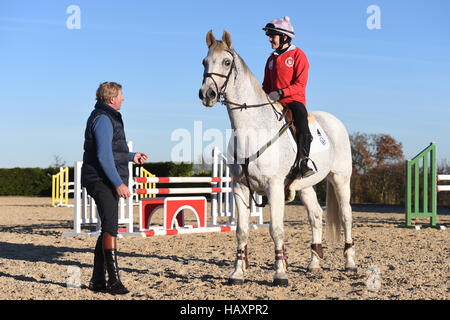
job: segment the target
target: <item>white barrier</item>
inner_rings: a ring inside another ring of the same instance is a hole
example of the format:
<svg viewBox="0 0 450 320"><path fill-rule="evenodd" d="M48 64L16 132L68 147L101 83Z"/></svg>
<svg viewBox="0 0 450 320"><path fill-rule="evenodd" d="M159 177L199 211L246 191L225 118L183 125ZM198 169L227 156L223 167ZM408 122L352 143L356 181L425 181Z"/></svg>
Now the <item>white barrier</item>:
<svg viewBox="0 0 450 320"><path fill-rule="evenodd" d="M450 191L450 185L437 185L437 190L438 192L443 191ZM441 175L437 175L437 181L446 181L450 180L450 175L446 175L442 174Z"/></svg>
<svg viewBox="0 0 450 320"><path fill-rule="evenodd" d="M230 224L236 224L236 215L234 203L234 198L232 193L215 193L211 199L211 207L213 212L217 212L217 215L213 219L213 224L217 224L217 217L229 217ZM231 178L230 169L227 165L227 157L216 147L214 147L212 157L213 155L213 163L212 176L216 177L225 178ZM250 204L250 217L257 217L257 225L263 225L263 208L257 207L253 199ZM221 182L216 184L216 187L223 187L225 188L230 186L230 182ZM262 196L261 196L255 192L254 196L257 202L262 203Z"/></svg>
<svg viewBox="0 0 450 320"><path fill-rule="evenodd" d="M437 182L442 181L449 181L450 179L450 175L446 174L438 174L437 177ZM450 185L437 185L437 192L446 191L450 191ZM445 226L441 225L439 226L441 230L445 230L446 228Z"/></svg>
<svg viewBox="0 0 450 320"><path fill-rule="evenodd" d="M221 194L213 194L211 197L211 212L215 213L212 217L212 224L217 226L217 218L222 216L223 217L229 217L229 224L235 224L234 199L230 195L230 193L224 193L226 194L219 193ZM225 178L231 177L230 171L227 165L227 160L224 154L221 153L217 147L214 147L212 153L213 161L212 172L212 176L216 177ZM230 187L230 182L225 182L221 182L215 183L214 187Z"/></svg>
<svg viewBox="0 0 450 320"><path fill-rule="evenodd" d="M229 193L218 193L212 194L211 201L211 210L214 214L212 217L212 224L217 225L217 217L229 217L229 223L233 225L236 223L235 203L233 195L230 191ZM213 162L212 175L213 177L230 178L231 176L230 170L227 164L228 163L226 155L221 152L217 147L214 147L212 152ZM250 217L257 217L257 225L263 225L263 208L256 206L254 201L252 199L250 206ZM222 181L216 183L215 187L222 188L226 188L231 187L230 182ZM262 203L262 196L254 193L255 198L258 203Z"/></svg>

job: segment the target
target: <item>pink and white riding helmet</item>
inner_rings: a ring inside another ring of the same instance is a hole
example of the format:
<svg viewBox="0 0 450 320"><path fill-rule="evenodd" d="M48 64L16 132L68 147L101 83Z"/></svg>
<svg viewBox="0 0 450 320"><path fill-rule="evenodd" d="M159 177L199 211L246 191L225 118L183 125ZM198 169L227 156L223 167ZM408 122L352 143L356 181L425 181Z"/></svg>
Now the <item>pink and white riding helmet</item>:
<svg viewBox="0 0 450 320"><path fill-rule="evenodd" d="M293 40L295 36L294 29L291 23L290 22L290 17L286 16L282 18L277 18L268 23L262 30L266 31L266 35L281 34L279 33L286 35L292 39Z"/></svg>

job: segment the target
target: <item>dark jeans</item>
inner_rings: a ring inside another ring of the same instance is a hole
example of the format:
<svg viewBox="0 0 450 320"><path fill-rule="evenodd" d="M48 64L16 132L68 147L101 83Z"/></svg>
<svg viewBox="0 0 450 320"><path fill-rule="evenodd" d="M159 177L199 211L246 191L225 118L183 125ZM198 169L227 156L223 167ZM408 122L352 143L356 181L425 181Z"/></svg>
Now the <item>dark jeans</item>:
<svg viewBox="0 0 450 320"><path fill-rule="evenodd" d="M86 186L86 188L88 193L95 201L97 208L98 213L100 217L102 234L105 232L116 238L118 231L118 207L119 197L115 189L111 185L107 184L102 181L98 181Z"/></svg>

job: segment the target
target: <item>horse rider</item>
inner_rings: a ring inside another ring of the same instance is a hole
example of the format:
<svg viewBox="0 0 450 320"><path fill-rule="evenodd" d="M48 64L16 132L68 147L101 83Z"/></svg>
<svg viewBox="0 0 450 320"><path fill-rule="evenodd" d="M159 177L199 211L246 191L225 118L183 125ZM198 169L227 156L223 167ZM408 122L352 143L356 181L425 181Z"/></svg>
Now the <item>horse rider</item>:
<svg viewBox="0 0 450 320"><path fill-rule="evenodd" d="M305 54L303 51L291 43L295 36L293 27L288 16L282 18L278 18L271 21L262 29L268 37L274 51L268 59L266 64L263 85L263 90L268 94L270 99L274 101L279 101L292 111L294 123L296 127L297 149L297 155L294 164L294 173L296 177L300 176L305 178L316 173L313 169L308 166L309 154L312 137L309 129L307 116L305 92L308 76L309 63Z"/></svg>

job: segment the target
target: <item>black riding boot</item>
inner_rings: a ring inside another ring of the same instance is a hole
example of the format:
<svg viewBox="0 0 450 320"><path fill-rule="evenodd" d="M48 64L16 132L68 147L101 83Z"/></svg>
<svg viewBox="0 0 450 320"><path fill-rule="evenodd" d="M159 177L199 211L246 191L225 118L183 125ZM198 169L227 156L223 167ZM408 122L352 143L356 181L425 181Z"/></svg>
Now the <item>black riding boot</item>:
<svg viewBox="0 0 450 320"><path fill-rule="evenodd" d="M117 262L117 251L114 247L114 249L103 249L106 269L108 273L108 279L106 287L107 292L114 294L124 294L129 293L129 289L128 291L121 282L119 275L119 270Z"/></svg>
<svg viewBox="0 0 450 320"><path fill-rule="evenodd" d="M105 272L104 257L102 247L102 235L100 235L97 240L97 241L94 253L94 264L92 277L89 284L89 289L95 292L102 291L106 290L106 283Z"/></svg>
<svg viewBox="0 0 450 320"><path fill-rule="evenodd" d="M311 141L311 134L301 134L299 138L300 141L301 139L301 143L299 143L299 148L301 144L302 146L301 158L300 162L299 167L300 165L300 171L302 178L306 178L316 173L316 171L308 166L309 156Z"/></svg>

